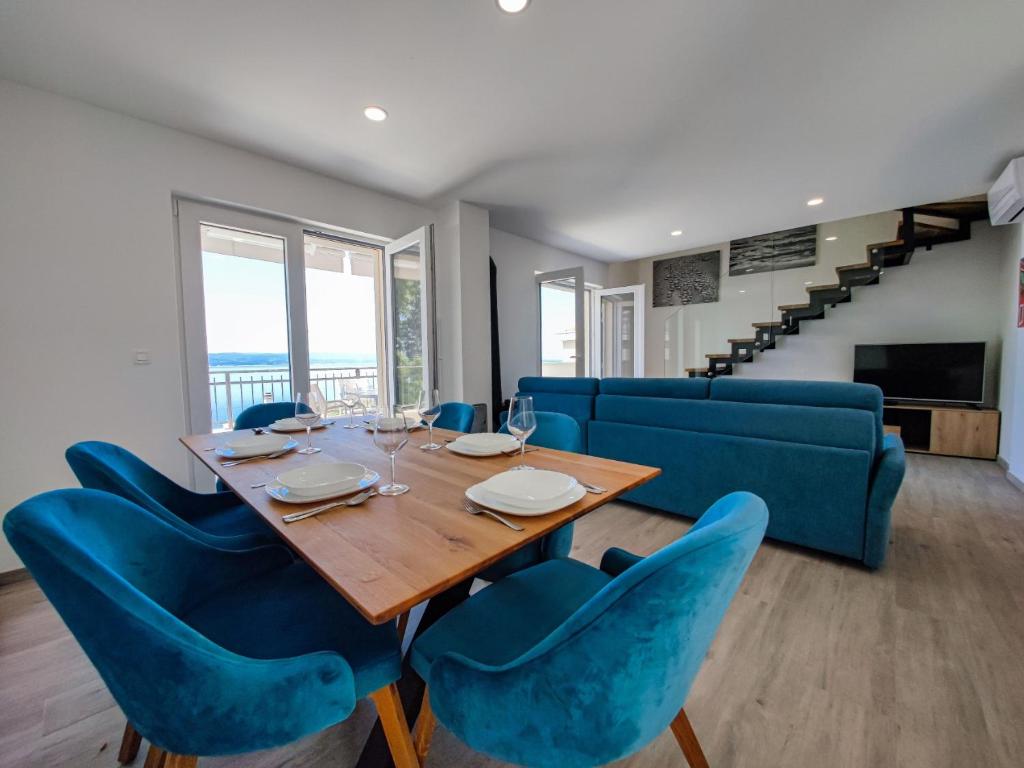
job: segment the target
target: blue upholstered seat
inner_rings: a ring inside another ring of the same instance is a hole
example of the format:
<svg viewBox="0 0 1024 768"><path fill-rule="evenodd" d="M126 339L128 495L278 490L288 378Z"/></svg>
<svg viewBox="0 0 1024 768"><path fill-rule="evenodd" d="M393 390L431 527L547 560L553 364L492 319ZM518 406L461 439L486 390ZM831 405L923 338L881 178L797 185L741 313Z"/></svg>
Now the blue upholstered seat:
<svg viewBox="0 0 1024 768"><path fill-rule="evenodd" d="M602 765L640 750L671 724L674 732L690 727L681 710L707 650L765 532L769 514L763 502L751 493L733 493L716 502L682 538L645 559L614 549L607 552L599 569L568 559L552 560L509 576L479 592L435 623L413 644L411 662L428 684L429 702L440 721L468 745L495 758L526 766L578 767Z"/></svg>
<svg viewBox="0 0 1024 768"><path fill-rule="evenodd" d="M454 401L441 404L441 413L432 425L438 428L467 433L472 429L475 413L472 405Z"/></svg>
<svg viewBox="0 0 1024 768"><path fill-rule="evenodd" d="M400 649L394 624L370 626L305 564L293 560L285 548L271 544L240 552L213 548L122 498L93 489L49 492L24 502L6 516L3 527L8 539L95 666L118 703L138 731L157 746L181 756L232 754L283 745L347 718L359 698L396 680L400 673Z"/></svg>
<svg viewBox="0 0 1024 768"><path fill-rule="evenodd" d="M522 548L481 573L480 577L489 581L496 581L511 573L550 559L567 557L571 550L574 528L573 523L569 523L543 538ZM538 411L536 415L538 427L528 440L528 444L559 450L582 453L584 447L581 433L576 420L563 414ZM498 432L509 433L505 423Z"/></svg>
<svg viewBox="0 0 1024 768"><path fill-rule="evenodd" d="M290 401L255 404L244 409L236 418L234 422L234 430L265 428L276 421L294 417L296 405Z"/></svg>
<svg viewBox="0 0 1024 768"><path fill-rule="evenodd" d="M112 493L128 500L156 515L170 524L212 546L230 549L242 549L278 541L277 537L261 518L231 492L207 494L197 493L180 486L125 449L112 444L98 441L78 442L65 452L67 462L83 487Z"/></svg>

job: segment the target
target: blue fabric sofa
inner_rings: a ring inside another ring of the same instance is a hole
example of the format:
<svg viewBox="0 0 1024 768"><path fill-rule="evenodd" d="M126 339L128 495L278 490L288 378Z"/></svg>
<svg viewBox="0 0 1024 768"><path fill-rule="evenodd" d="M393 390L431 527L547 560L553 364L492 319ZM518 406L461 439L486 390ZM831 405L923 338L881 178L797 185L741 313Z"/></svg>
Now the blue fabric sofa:
<svg viewBox="0 0 1024 768"><path fill-rule="evenodd" d="M904 475L905 459L900 438L882 434L882 392L875 386L841 382L775 381L734 378L700 379L572 379L525 377L520 380L520 392L544 398L544 409L565 412L582 422L589 454L656 466L663 470L661 476L625 495L624 499L695 519L717 499L733 491L750 491L765 500L771 513L768 537L855 559L874 569L882 565L886 556L892 507Z"/></svg>

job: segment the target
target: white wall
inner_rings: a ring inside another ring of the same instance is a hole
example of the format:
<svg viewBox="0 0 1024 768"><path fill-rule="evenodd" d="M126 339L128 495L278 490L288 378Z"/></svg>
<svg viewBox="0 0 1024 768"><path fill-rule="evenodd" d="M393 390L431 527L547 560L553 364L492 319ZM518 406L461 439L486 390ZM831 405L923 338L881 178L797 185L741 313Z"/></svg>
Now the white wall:
<svg viewBox="0 0 1024 768"><path fill-rule="evenodd" d="M181 482L187 477L186 453L176 440L185 431L178 296L171 209L172 192L217 199L393 238L434 220L430 210L223 145L0 80L0 256L3 274L0 307L0 397L8 404L5 431L9 438L0 445L0 511L38 492L76 484L61 455L66 446L83 439L107 439L124 445ZM20 565L5 541L0 541L0 573ZM152 365L132 366L132 349L150 349Z"/></svg>
<svg viewBox="0 0 1024 768"><path fill-rule="evenodd" d="M854 344L944 341L987 341L987 400L993 404L997 399L1003 320L994 297L1002 295L1006 229L990 228L986 222L976 222L971 241L936 246L931 253L919 248L909 265L886 270L879 285L855 288L853 301L828 310L826 319L802 323L799 335L780 339L776 349L759 356L755 362L737 366L736 375L754 378L852 380ZM828 284L836 282L835 266L866 261L865 245L895 238L898 215L885 213L819 225L818 262L813 267L728 277L728 244L722 244L722 276L719 302L682 308L683 346L686 367L706 366L705 354L731 351L726 339L753 337L752 321L779 320L778 305L806 302L805 282ZM665 363L665 325L681 308L652 308L649 304L646 314L646 367L648 376L683 375ZM616 270L617 276L638 279L652 289L652 262L665 256L630 263ZM823 238L834 235L839 238L831 243Z"/></svg>
<svg viewBox="0 0 1024 768"><path fill-rule="evenodd" d="M1024 329L1018 328L1017 316L1021 284L1020 264L1024 256L1024 225L1016 224L1004 227L1007 237L1002 271L1000 279L1001 289L996 301L1001 313L1003 337L1003 349L1000 385L1002 418L1000 448L1000 458L1005 465L1012 481L1024 490Z"/></svg>
<svg viewBox="0 0 1024 768"><path fill-rule="evenodd" d="M503 395L507 398L515 392L519 377L538 374L539 360L539 295L535 280L535 273L583 266L585 282L607 287L609 265L492 228L490 232L490 252L497 268L499 339ZM481 334L490 333L488 328L481 327L477 330Z"/></svg>

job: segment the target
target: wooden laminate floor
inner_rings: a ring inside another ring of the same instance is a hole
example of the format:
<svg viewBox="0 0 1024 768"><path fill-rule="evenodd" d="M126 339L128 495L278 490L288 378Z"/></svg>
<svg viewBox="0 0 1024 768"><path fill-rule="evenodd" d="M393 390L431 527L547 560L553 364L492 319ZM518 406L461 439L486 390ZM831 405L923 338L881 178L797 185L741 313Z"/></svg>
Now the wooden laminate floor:
<svg viewBox="0 0 1024 768"><path fill-rule="evenodd" d="M911 455L906 480L894 513L893 543L887 564L879 573L798 549L767 543L762 547L723 625L686 705L712 766L850 767L855 766L918 768L1021 766L1024 758L1024 496L1011 486L995 463ZM0 766L114 766L123 719L100 680L32 581L0 587ZM578 523L574 556L595 564L606 547L617 545L645 554L683 534L687 521L613 503ZM202 768L350 766L376 713L365 701L347 722L286 748L241 757L200 760ZM501 765L469 750L442 728L435 738L427 768L479 768ZM667 733L639 754L615 764L620 768L684 766L683 758Z"/></svg>

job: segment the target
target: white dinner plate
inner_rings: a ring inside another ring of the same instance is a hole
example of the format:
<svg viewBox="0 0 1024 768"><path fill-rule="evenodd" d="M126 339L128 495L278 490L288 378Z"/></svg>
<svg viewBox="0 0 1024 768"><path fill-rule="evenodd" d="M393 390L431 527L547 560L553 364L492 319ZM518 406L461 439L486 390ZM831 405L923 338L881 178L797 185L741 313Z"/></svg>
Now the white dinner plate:
<svg viewBox="0 0 1024 768"><path fill-rule="evenodd" d="M334 462L304 466L287 471L277 476L276 481L297 497L306 498L342 493L357 487L359 482L369 471L365 466L351 462Z"/></svg>
<svg viewBox="0 0 1024 768"><path fill-rule="evenodd" d="M265 487L266 493L276 500L286 503L295 504L306 504L349 495L366 489L375 484L380 478L379 473L369 469L366 474L358 480L355 486L341 492L333 492L315 496L298 496L276 481L268 482Z"/></svg>
<svg viewBox="0 0 1024 768"><path fill-rule="evenodd" d="M272 431L285 433L296 432L304 432L306 427L294 417L288 417L290 418L280 419L269 425L269 427ZM319 422L311 427L314 430L322 429L327 426L323 422Z"/></svg>
<svg viewBox="0 0 1024 768"><path fill-rule="evenodd" d="M512 470L499 473L481 483L489 496L508 505L525 508L537 508L545 506L553 501L564 497L577 486L577 480L572 476L558 472L546 470L535 470L531 472L524 472L520 470Z"/></svg>
<svg viewBox="0 0 1024 768"><path fill-rule="evenodd" d="M475 503L493 510L512 515L525 517L540 516L562 509L577 502L585 496L587 492L581 485L577 485L563 497L548 501L544 506L529 509L507 504L488 494L486 490L482 488L482 483L471 487L466 490L466 497ZM529 471L523 469L524 473Z"/></svg>
<svg viewBox="0 0 1024 768"><path fill-rule="evenodd" d="M502 455L516 455L512 452L512 448L519 449L518 441L507 445L503 448L494 448L487 450L480 450L460 445L457 440L444 445L451 452L461 455L473 457L486 457ZM505 454L506 450L510 453Z"/></svg>
<svg viewBox="0 0 1024 768"><path fill-rule="evenodd" d="M271 434L266 433L258 435L250 434L240 434L231 438L223 445L217 448L215 452L219 456L227 458L246 458L271 454L297 445L296 441L285 435Z"/></svg>

